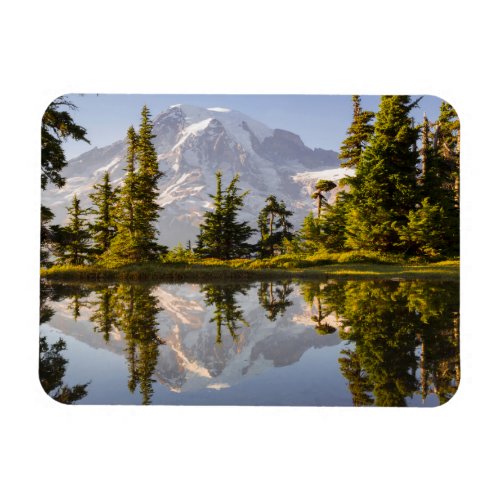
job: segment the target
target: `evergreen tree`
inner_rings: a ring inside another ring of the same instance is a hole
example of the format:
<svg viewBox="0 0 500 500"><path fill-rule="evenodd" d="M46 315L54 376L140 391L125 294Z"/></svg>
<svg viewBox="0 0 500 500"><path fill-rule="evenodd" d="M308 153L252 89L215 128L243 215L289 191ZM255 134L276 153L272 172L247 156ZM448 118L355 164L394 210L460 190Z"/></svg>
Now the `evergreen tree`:
<svg viewBox="0 0 500 500"><path fill-rule="evenodd" d="M137 262L140 260L140 254L138 246L136 242L135 221L137 186L136 160L137 154L137 134L131 125L127 132L127 161L125 169L126 174L122 185L117 192L117 205L115 215L116 233L110 244L108 251L103 255L102 259L106 264L111 266Z"/></svg>
<svg viewBox="0 0 500 500"><path fill-rule="evenodd" d="M321 226L319 220L315 218L313 212L310 212L304 219L300 229L296 235L297 246L300 251L308 253L313 253L320 249L321 245L320 241L321 237Z"/></svg>
<svg viewBox="0 0 500 500"><path fill-rule="evenodd" d="M61 143L68 138L89 142L86 136L86 130L75 123L67 110L60 110L63 106L73 111L77 107L64 97L59 97L50 104L42 117L41 138L41 186L44 191L50 181L59 188L64 186L65 180L61 173L62 169L68 164ZM50 249L58 230L58 226L48 227L54 216L51 210L42 205L41 210L41 266L49 266Z"/></svg>
<svg viewBox="0 0 500 500"><path fill-rule="evenodd" d="M369 111L364 111L361 107L361 100L359 95L352 95L353 107L353 119L351 124L347 131L347 135L342 144L339 155L339 159L343 160L340 167L348 167L358 169L362 155L373 134L374 127L371 123L376 113ZM349 193L345 192L338 193L334 204L327 206L323 217L320 222L321 228L321 243L324 248L331 251L335 251L344 250L347 238L346 229L346 219L349 208ZM341 181L341 187L345 182Z"/></svg>
<svg viewBox="0 0 500 500"><path fill-rule="evenodd" d="M63 264L80 265L84 264L91 260L92 254L90 242L90 236L89 225L86 219L89 209L82 209L78 198L75 193L71 206L67 209L69 216L68 224L60 228L57 232L56 240L54 244L54 253L57 259L57 263Z"/></svg>
<svg viewBox="0 0 500 500"><path fill-rule="evenodd" d="M343 160L340 166L345 167L358 168L362 154L372 135L374 130L374 126L370 123L373 119L376 113L362 110L360 96L358 95L352 95L353 107L353 120L347 132L347 136L344 140L340 148L339 159Z"/></svg>
<svg viewBox="0 0 500 500"><path fill-rule="evenodd" d="M107 170L103 176L102 183L94 185L94 193L88 195L93 202L95 207L91 212L96 216L91 226L91 232L93 237L95 250L97 254L101 254L109 249L112 239L116 233L116 225L114 213L117 198L116 194L111 185L109 173Z"/></svg>
<svg viewBox="0 0 500 500"><path fill-rule="evenodd" d="M59 109L65 107L71 110L75 110L76 106L67 99L61 96L53 101L46 110L42 118L41 137L41 165L42 169L41 180L42 189L45 190L50 181L59 188L65 186L65 180L61 173L62 169L68 164L62 146L62 142L68 138L85 141L90 144L86 136L86 129L74 123L72 118L68 111Z"/></svg>
<svg viewBox="0 0 500 500"><path fill-rule="evenodd" d="M54 233L58 230L58 226L54 226L50 227L49 224L54 218L54 214L49 208L42 205L41 208L41 215L40 238L41 243L40 254L40 261L41 265L47 267L51 265L50 260L50 250L51 244L54 240Z"/></svg>
<svg viewBox="0 0 500 500"><path fill-rule="evenodd" d="M448 104L442 102L440 116L435 124L431 124L425 115L421 128L421 144L420 155L421 159L420 194L422 199L415 209L409 212L408 225L399 229L400 236L406 250L429 257L436 257L448 254L456 255L459 250L458 162L459 135L459 125L457 115Z"/></svg>
<svg viewBox="0 0 500 500"><path fill-rule="evenodd" d="M441 160L441 171L443 178L443 182L449 186L454 192L456 202L458 207L459 193L459 166L460 144L460 125L457 113L451 105L443 101L440 108L437 127L434 137L434 144L439 156Z"/></svg>
<svg viewBox="0 0 500 500"><path fill-rule="evenodd" d="M317 181L316 186L315 185L316 190L311 196L312 198L317 200L317 218L320 219L321 215L321 209L323 205L327 205L326 198L323 194L324 192L328 192L336 188L337 184L332 181L321 179Z"/></svg>
<svg viewBox="0 0 500 500"><path fill-rule="evenodd" d="M434 159L433 166L434 188L437 192L436 198L445 215L445 224L444 229L446 236L448 253L457 254L459 250L459 167L460 145L460 125L456 111L447 103L443 101L440 108L440 113L434 135Z"/></svg>
<svg viewBox="0 0 500 500"><path fill-rule="evenodd" d="M118 192L118 200L116 214L116 236L112 239L109 249L104 253L102 258L103 262L110 266L116 266L125 264L145 262L157 259L160 253L165 252L168 248L158 244L157 239L158 231L155 224L159 217L160 206L157 201L158 195L158 182L163 174L159 170L156 152L151 139L155 137L152 133L153 126L148 108L144 106L142 113L142 121L138 135L132 126L127 131L127 158L126 173L124 181Z"/></svg>
<svg viewBox="0 0 500 500"><path fill-rule="evenodd" d="M398 249L399 241L398 229L406 225L409 211L415 208L417 197L416 181L417 175L418 152L415 148L418 132L409 115L411 110L417 105L419 100L411 102L409 96L382 96L374 128L374 134L362 155L355 177L349 177L346 182L350 187L350 205L347 215L346 229L348 234L347 243L353 248L363 248L382 251L393 251Z"/></svg>
<svg viewBox="0 0 500 500"><path fill-rule="evenodd" d="M235 175L226 189L222 189L222 171L216 171L216 195L209 195L213 200L214 210L205 212L204 221L200 226L200 232L198 236L196 252L203 257L213 257L227 260L249 255L253 247L247 241L254 231L246 222L238 222L238 216L248 192L239 193L240 189L237 185L239 180L239 175Z"/></svg>
<svg viewBox="0 0 500 500"><path fill-rule="evenodd" d="M163 175L159 168L156 151L152 142L155 136L152 132L153 126L149 109L144 105L141 115L142 119L137 139L137 153L138 167L136 179L137 183L136 198L135 229L138 244L141 254L141 260L154 260L160 252L165 251L165 247L160 246L157 242L158 231L155 224L159 217L160 206L157 201L159 193L158 182Z"/></svg>
<svg viewBox="0 0 500 500"><path fill-rule="evenodd" d="M448 248L447 233L448 223L445 212L443 207L436 203L432 204L429 198L425 198L419 208L409 212L408 221L407 225L402 227L399 231L402 243L407 245L407 249L424 256L433 258L447 253Z"/></svg>
<svg viewBox="0 0 500 500"><path fill-rule="evenodd" d="M293 212L287 209L284 201L282 200L279 206L278 218L277 229L281 230L282 236L281 241L289 239L292 237L292 233L293 225L288 219L288 218L293 216Z"/></svg>
<svg viewBox="0 0 500 500"><path fill-rule="evenodd" d="M279 203L273 194L266 199L266 204L259 214L258 219L258 225L261 236L258 245L261 257L266 257L274 255L277 250L282 250L282 246L283 240L290 237L293 226L288 219L294 214L287 209L283 200Z"/></svg>
<svg viewBox="0 0 500 500"><path fill-rule="evenodd" d="M327 206L323 216L320 222L320 226L321 244L324 249L331 251L339 251L344 250L347 238L346 231L346 219L348 207L348 193L344 192L338 193L334 204Z"/></svg>

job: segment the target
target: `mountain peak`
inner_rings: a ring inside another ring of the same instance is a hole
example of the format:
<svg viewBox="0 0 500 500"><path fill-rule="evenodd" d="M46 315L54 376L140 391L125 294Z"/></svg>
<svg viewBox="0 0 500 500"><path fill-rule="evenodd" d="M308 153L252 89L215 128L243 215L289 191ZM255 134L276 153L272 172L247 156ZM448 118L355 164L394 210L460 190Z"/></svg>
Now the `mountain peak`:
<svg viewBox="0 0 500 500"><path fill-rule="evenodd" d="M335 151L313 150L306 146L298 135L285 130L273 129L241 112L222 107L201 107L188 104L174 104L153 118L154 145L157 152L161 171L165 174L159 185L160 195L159 202L164 208L159 219L160 241L170 246L195 239L204 210L211 206L210 194L215 190L215 170L224 171L224 182L229 182L232 175L240 174L240 186L252 194L247 198L242 217L254 223L270 193L285 201L296 214L292 222L299 228L302 219L311 208L310 193L317 177L328 179L345 175L338 167L338 155ZM123 181L127 147L126 139L105 147L94 149L70 161L66 170L67 182L64 188L44 191L43 204L52 208L57 218L56 223L63 223L66 216L65 208L75 192L79 192L86 207L91 203L86 198L106 170L115 186Z"/></svg>

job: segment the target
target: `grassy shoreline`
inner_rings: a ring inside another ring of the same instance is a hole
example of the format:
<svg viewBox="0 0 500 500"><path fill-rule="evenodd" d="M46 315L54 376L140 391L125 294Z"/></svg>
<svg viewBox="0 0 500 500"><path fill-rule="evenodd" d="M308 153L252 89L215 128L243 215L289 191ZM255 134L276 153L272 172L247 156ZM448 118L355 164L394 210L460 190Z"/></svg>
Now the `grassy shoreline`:
<svg viewBox="0 0 500 500"><path fill-rule="evenodd" d="M281 268L264 266L257 268L243 265L225 264L212 265L176 263L164 264L160 263L124 266L117 268L106 268L94 265L80 266L57 266L41 270L41 277L49 280L60 281L86 281L90 282L109 281L160 281L165 280L173 282L244 281L291 279L309 280L335 278L364 279L424 279L459 280L459 260L420 264L408 263L391 264L385 263L339 263L323 265L314 265L305 268L293 267Z"/></svg>

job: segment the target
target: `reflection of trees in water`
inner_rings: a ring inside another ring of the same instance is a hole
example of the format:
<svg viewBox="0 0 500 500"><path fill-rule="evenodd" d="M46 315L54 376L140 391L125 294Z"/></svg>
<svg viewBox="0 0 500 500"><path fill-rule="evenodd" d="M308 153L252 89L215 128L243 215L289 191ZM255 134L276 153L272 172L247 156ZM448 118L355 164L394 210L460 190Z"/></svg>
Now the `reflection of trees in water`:
<svg viewBox="0 0 500 500"><path fill-rule="evenodd" d="M68 362L60 353L66 349L66 342L61 337L54 344L49 345L45 336L39 338L39 377L42 387L47 394L60 403L71 404L83 398L87 395L87 388L90 383L80 384L70 387L63 383L63 379L65 375ZM61 300L64 296L63 287L59 286L53 286L43 280L40 283L40 325L52 319L55 310L46 303L50 300L53 301Z"/></svg>
<svg viewBox="0 0 500 500"><path fill-rule="evenodd" d="M156 317L160 309L158 299L152 295L152 287L148 286L131 284L103 285L92 288L80 285L60 285L44 289L44 297L54 300L70 299L68 307L76 321L79 317L81 307L88 307L92 309L90 320L94 325L94 331L102 334L105 341L109 342L110 334L114 328L122 331L126 345L125 352L129 370L129 377L128 386L132 394L138 387L144 404L150 404L153 393L153 374L156 368L159 353L158 346L162 341L158 335L158 324ZM46 321L51 317L53 311L41 306L41 313ZM85 300L93 290L96 298Z"/></svg>
<svg viewBox="0 0 500 500"><path fill-rule="evenodd" d="M442 404L450 399L456 391L459 382L458 287L453 283L374 281L348 281L329 284L318 292L326 306L337 312L341 322L340 337L355 342L355 348L343 350L339 363L342 371L348 382L354 405L406 406L405 398L420 394L425 399L429 393L435 393Z"/></svg>
<svg viewBox="0 0 500 500"><path fill-rule="evenodd" d="M226 284L222 285L212 284L205 284L200 287L200 291L205 294L205 304L208 306L214 306L214 311L210 322L214 322L216 326L216 344L222 344L222 326L226 327L233 341L237 342L239 337L237 331L242 325L248 327L249 325L244 318L243 311L234 296L238 293L246 295L250 285L232 284Z"/></svg>
<svg viewBox="0 0 500 500"><path fill-rule="evenodd" d="M116 327L118 318L115 310L116 302L116 285L112 285L96 291L96 300L92 301L93 313L90 318L90 321L94 323L94 331L102 334L105 341L107 344L109 342L111 330Z"/></svg>
<svg viewBox="0 0 500 500"><path fill-rule="evenodd" d="M324 320L335 310L328 305L325 307L322 290L324 286L319 282L306 282L301 285L301 292L306 303L311 307L311 311L315 308L318 314L311 314L311 319L315 324L315 329L318 334L323 335L331 334L335 332L336 328Z"/></svg>
<svg viewBox="0 0 500 500"><path fill-rule="evenodd" d="M41 279L40 284L40 301L39 318L40 325L50 320L54 314L54 310L47 302L50 300L54 300L54 295L52 287L45 281Z"/></svg>
<svg viewBox="0 0 500 500"><path fill-rule="evenodd" d="M60 353L66 349L66 344L64 340L60 338L56 343L49 345L45 337L40 337L39 370L39 376L41 384L47 394L60 403L71 404L81 399L87 395L87 387L89 383L76 385L72 387L66 386L62 381L66 372L66 366L68 362Z"/></svg>
<svg viewBox="0 0 500 500"><path fill-rule="evenodd" d="M103 335L103 339L108 343L110 339L110 334L115 328L122 332L125 344L125 355L128 365L129 374L128 387L132 394L139 388L143 404L150 404L154 393L153 385L155 381L153 377L157 365L159 354L159 344L164 343L159 336L157 315L160 311L159 300L152 293L153 287L140 284L123 284L104 286L95 291L95 299L91 302L93 310L90 320L94 323L94 331Z"/></svg>
<svg viewBox="0 0 500 500"><path fill-rule="evenodd" d="M259 304L265 309L267 318L271 321L275 321L278 314L284 315L287 308L294 304L288 297L294 289L289 280L287 281L279 281L275 283L271 282L261 282L258 291Z"/></svg>
<svg viewBox="0 0 500 500"><path fill-rule="evenodd" d="M156 316L161 309L157 298L152 295L152 287L139 285L121 284L113 289L107 289L114 291L111 298L104 290L101 296L101 305L97 311L106 311L109 305L113 303L115 318L99 316L100 320L105 326L111 321L116 321L117 327L123 332L125 341L127 345L125 351L129 369L129 379L128 384L129 390L133 393L139 384L139 391L142 396L142 404L150 404L153 394L153 374L156 368L159 354L158 346L162 342L158 335L159 330ZM109 304L103 305L106 300Z"/></svg>

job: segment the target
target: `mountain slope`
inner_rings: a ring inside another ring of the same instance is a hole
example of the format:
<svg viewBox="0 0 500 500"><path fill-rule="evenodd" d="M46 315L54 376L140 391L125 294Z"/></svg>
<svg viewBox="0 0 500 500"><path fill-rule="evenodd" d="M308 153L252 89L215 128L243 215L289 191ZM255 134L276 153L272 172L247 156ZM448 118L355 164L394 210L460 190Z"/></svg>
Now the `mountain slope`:
<svg viewBox="0 0 500 500"><path fill-rule="evenodd" d="M240 174L240 188L250 191L242 217L255 227L257 215L268 195L273 194L287 203L295 213L293 221L298 229L303 218L313 207L310 195L317 179L323 178L335 180L351 173L348 169L339 169L338 154L333 151L308 148L297 135L285 130L273 129L239 112L222 108L203 108L186 105L174 105L154 118L155 147L157 151L161 171L165 174L159 183L160 192L159 201L163 208L159 222L160 242L172 246L179 242L194 241L203 212L211 207L209 194L215 191L215 173L219 168L223 173L223 183L227 184L236 173ZM89 205L88 196L94 184L100 181L104 172L109 171L113 183L118 186L123 179L126 151L126 141L118 141L108 146L94 149L70 161L64 173L67 179L64 189L50 189L43 192L42 203L55 211L57 223L62 223L66 216L66 208L75 192L82 197L84 206Z"/></svg>

